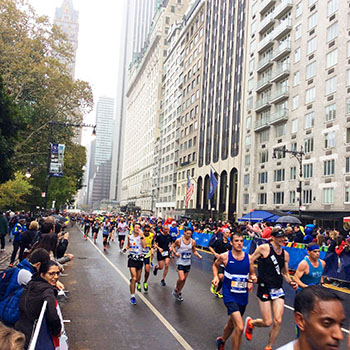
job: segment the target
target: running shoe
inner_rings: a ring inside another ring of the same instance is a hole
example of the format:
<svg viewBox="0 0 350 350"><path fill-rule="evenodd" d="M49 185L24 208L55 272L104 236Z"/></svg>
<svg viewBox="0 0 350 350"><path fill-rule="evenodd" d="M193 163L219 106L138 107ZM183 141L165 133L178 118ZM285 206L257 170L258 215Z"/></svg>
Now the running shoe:
<svg viewBox="0 0 350 350"><path fill-rule="evenodd" d="M250 341L252 340L254 326L251 324L252 320L252 318L251 317L247 317L245 321L244 333L247 340ZM266 350L266 348L264 349Z"/></svg>
<svg viewBox="0 0 350 350"><path fill-rule="evenodd" d="M267 346L263 349L266 350L272 350L272 347L269 347Z"/></svg>
<svg viewBox="0 0 350 350"><path fill-rule="evenodd" d="M210 289L211 293L215 295L216 293L215 287L214 284L211 284L211 285Z"/></svg>
<svg viewBox="0 0 350 350"><path fill-rule="evenodd" d="M216 340L217 350L224 350L225 342L221 339L223 338L219 337Z"/></svg>
<svg viewBox="0 0 350 350"><path fill-rule="evenodd" d="M184 300L182 296L182 293L178 293L177 298L176 299L180 302L182 302Z"/></svg>
<svg viewBox="0 0 350 350"><path fill-rule="evenodd" d="M143 284L144 292L147 293L148 291L148 283L144 282Z"/></svg>
<svg viewBox="0 0 350 350"><path fill-rule="evenodd" d="M94 241L94 244L96 244L96 238Z"/></svg>
<svg viewBox="0 0 350 350"><path fill-rule="evenodd" d="M140 292L141 292L141 283L136 283L137 290Z"/></svg>
<svg viewBox="0 0 350 350"><path fill-rule="evenodd" d="M14 267L13 266L13 263L11 263L7 266L10 268Z"/></svg>
<svg viewBox="0 0 350 350"><path fill-rule="evenodd" d="M222 297L223 299L223 295L219 292L217 292L215 293L217 297L221 299Z"/></svg>
<svg viewBox="0 0 350 350"><path fill-rule="evenodd" d="M166 286L165 280L163 278L160 283L162 287L163 285L163 287Z"/></svg>
<svg viewBox="0 0 350 350"><path fill-rule="evenodd" d="M108 250L107 249L106 245L105 247L104 245L104 251Z"/></svg>
<svg viewBox="0 0 350 350"><path fill-rule="evenodd" d="M176 288L174 288L173 292L172 290L172 295L177 299L178 298L178 294Z"/></svg>
<svg viewBox="0 0 350 350"><path fill-rule="evenodd" d="M153 270L154 277L155 275L156 277L158 270L157 266L156 265Z"/></svg>
<svg viewBox="0 0 350 350"><path fill-rule="evenodd" d="M130 304L135 305L136 305L136 298L135 297L131 297L130 302Z"/></svg>

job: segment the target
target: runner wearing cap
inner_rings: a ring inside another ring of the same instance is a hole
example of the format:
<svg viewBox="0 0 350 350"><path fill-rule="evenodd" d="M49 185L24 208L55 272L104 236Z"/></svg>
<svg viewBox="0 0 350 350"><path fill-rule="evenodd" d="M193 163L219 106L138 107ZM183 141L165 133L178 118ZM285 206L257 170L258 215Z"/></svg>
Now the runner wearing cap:
<svg viewBox="0 0 350 350"><path fill-rule="evenodd" d="M257 296L259 300L259 305L262 317L254 320L250 317L246 317L245 328L245 335L247 340L251 340L254 327L272 327L269 335L269 339L265 350L271 350L276 340L280 330L284 308L284 299L285 293L282 287L283 282L283 278L295 289L297 289L297 285L291 278L288 273L289 253L282 249L285 242L285 233L281 228L276 228L271 231L272 242L260 245L255 251L250 259L253 264L258 258L258 287Z"/></svg>

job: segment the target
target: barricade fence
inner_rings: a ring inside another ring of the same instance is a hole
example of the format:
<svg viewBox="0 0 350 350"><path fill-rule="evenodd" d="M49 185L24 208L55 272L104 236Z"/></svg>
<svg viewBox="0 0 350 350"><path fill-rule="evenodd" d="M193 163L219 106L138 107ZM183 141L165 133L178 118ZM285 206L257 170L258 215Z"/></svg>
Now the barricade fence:
<svg viewBox="0 0 350 350"><path fill-rule="evenodd" d="M339 256L334 252L328 252L328 247L321 247L320 252L320 258L325 260L326 264L323 276L342 281L350 282L350 254L344 253ZM306 244L294 243L289 242L284 248L289 254L289 268L292 270L296 270L300 262L304 259L307 254ZM255 251L256 247L267 242L267 239L259 238L245 237L243 250L251 254ZM196 241L196 246L208 249L210 240L214 233L209 233L193 232L192 238ZM184 232L183 230L179 230L179 236L182 236Z"/></svg>

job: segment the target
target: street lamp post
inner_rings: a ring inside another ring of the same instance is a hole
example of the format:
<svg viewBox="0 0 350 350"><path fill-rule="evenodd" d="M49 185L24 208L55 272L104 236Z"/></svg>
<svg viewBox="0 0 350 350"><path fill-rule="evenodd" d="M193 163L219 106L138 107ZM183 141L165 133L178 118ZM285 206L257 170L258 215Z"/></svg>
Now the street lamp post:
<svg viewBox="0 0 350 350"><path fill-rule="evenodd" d="M67 126L79 128L86 127L93 128L92 136L95 137L96 135L96 125L91 124L77 123L64 122L52 121L48 121L49 129L48 149L47 166L47 174L45 184L44 208L45 212L47 209L48 192L49 186L50 174L51 152L51 148L53 133L53 126Z"/></svg>
<svg viewBox="0 0 350 350"><path fill-rule="evenodd" d="M274 149L273 154L273 158L277 158L275 153L280 153L281 151L284 156L287 152L288 153L292 154L297 160L299 164L299 188L298 186L297 191L299 194L299 208L298 213L299 219L301 222L301 217L302 197L302 186L303 170L302 165L303 157L305 154L303 150L303 147L301 145L301 150L299 151L290 150L286 149L286 146L282 146L284 147L279 147Z"/></svg>

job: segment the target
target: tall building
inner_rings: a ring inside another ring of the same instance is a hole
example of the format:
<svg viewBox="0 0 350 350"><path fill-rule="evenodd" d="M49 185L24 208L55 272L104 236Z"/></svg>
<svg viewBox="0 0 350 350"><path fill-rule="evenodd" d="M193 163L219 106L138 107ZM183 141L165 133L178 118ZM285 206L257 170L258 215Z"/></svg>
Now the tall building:
<svg viewBox="0 0 350 350"><path fill-rule="evenodd" d="M183 51L183 74L180 87L182 91L182 104L178 121L179 126L177 144L177 176L176 183L177 187L176 198L176 214L183 215L192 211L196 208L196 195L194 192L188 203L187 208L185 200L188 176L195 189L197 188L198 158L198 136L202 94L203 64L205 36L205 1L201 0L197 0L192 5L187 12L183 20L183 27L180 40Z"/></svg>
<svg viewBox="0 0 350 350"><path fill-rule="evenodd" d="M244 81L245 50L247 5L249 1L243 0L223 0L219 1L213 0L206 1L205 40L202 85L202 90L198 150L198 164L196 202L197 211L206 214L210 208L216 214L231 219L237 215L238 206L237 197L237 188L238 174L240 170L240 138L242 113L241 102L243 91L242 85ZM212 170L218 180L218 187L210 203L208 199L209 187L209 178Z"/></svg>
<svg viewBox="0 0 350 350"><path fill-rule="evenodd" d="M245 117L243 128L242 151L242 170L240 179L242 191L239 199L242 204L241 213L247 213L253 208L299 211L299 196L301 195L303 209L314 218L319 218L322 226L332 226L329 221L349 211L350 205L350 74L349 6L347 1L331 0L327 1L265 0L249 2L249 19L248 46L249 58L245 77L246 85L244 104ZM291 153L273 152L283 146L289 151L303 151L302 178L299 178L299 162ZM299 179L302 184L301 193L299 193Z"/></svg>
<svg viewBox="0 0 350 350"><path fill-rule="evenodd" d="M120 61L118 76L119 81L116 102L116 117L114 129L111 182L110 191L110 198L120 200L121 188L121 177L123 165L123 144L125 128L126 98L126 91L128 83L128 70L132 60L138 59L145 48L146 42L151 26L156 4L156 0L129 0L125 2L123 31L121 37L122 39Z"/></svg>
<svg viewBox="0 0 350 350"><path fill-rule="evenodd" d="M95 148L91 153L94 157L93 161L90 161L90 165L93 169L93 181L91 199L91 204L93 205L97 202L109 198L111 171L111 164L112 150L113 136L114 114L114 109L115 99L108 97L100 97L98 100L96 110L96 141Z"/></svg>
<svg viewBox="0 0 350 350"><path fill-rule="evenodd" d="M154 200L157 194L157 185L153 180L159 176L154 173L155 167L155 144L159 143L160 131L159 126L162 107L161 103L162 93L163 67L167 52L168 45L166 39L172 24L181 20L188 6L188 1L169 0L171 1L163 1L158 7L153 22L147 46L142 56L131 66L129 83L127 91L126 120L124 149L121 204L134 205L151 212L154 208Z"/></svg>
<svg viewBox="0 0 350 350"><path fill-rule="evenodd" d="M72 0L63 0L62 6L60 8L56 8L54 19L54 24L58 25L62 31L66 34L69 41L73 49L73 62L69 66L71 73L72 77L75 78L75 70L76 54L78 47L79 20L79 12L75 10L73 4Z"/></svg>

